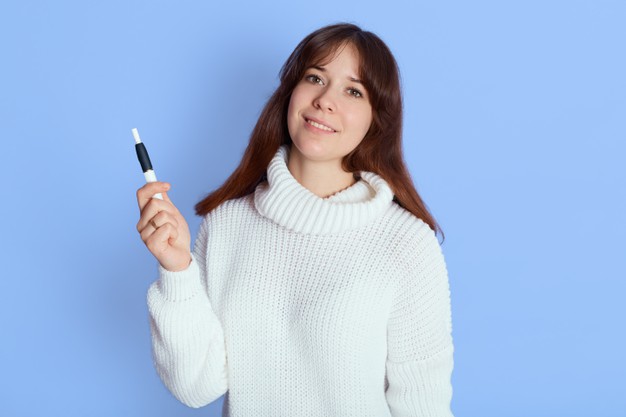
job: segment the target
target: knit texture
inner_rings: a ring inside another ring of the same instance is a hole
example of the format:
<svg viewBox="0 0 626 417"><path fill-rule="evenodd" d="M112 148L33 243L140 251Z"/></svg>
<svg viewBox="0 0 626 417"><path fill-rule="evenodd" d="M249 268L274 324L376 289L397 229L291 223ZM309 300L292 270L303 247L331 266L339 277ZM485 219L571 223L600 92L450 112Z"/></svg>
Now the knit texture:
<svg viewBox="0 0 626 417"><path fill-rule="evenodd" d="M289 147L281 146L267 168L267 181L246 197L226 201L203 218L193 249L191 265L183 271L171 272L159 265L159 278L147 290L155 367L163 382L176 398L191 407L201 407L226 394L222 416L241 417L410 417L451 417L453 352L448 275L440 245L428 225L392 201L393 194L387 182L375 173L363 172L355 184L327 198L320 198L298 183L287 168Z"/></svg>

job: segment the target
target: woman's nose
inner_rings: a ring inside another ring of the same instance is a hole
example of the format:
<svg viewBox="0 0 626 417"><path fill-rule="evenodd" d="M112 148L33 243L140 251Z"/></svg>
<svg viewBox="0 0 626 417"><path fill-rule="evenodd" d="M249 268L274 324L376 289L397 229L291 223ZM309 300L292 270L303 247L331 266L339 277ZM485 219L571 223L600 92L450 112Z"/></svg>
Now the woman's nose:
<svg viewBox="0 0 626 417"><path fill-rule="evenodd" d="M314 106L322 110L322 111L333 112L336 110L336 104L335 100L332 95L331 89L323 89L318 96L314 99Z"/></svg>

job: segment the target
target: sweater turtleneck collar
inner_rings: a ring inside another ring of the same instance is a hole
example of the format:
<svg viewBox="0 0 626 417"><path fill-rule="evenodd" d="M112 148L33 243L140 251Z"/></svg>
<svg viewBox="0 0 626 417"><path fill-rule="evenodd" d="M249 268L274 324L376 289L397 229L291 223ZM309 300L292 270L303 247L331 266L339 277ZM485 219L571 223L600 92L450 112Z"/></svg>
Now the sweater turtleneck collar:
<svg viewBox="0 0 626 417"><path fill-rule="evenodd" d="M360 172L361 179L349 187L326 198L321 198L300 184L293 176L287 166L289 151L288 145L281 145L267 167L267 180L256 187L254 195L254 204L260 214L293 231L308 234L334 234L358 228L367 224L383 214L392 203L393 193L387 182L377 174L365 171Z"/></svg>

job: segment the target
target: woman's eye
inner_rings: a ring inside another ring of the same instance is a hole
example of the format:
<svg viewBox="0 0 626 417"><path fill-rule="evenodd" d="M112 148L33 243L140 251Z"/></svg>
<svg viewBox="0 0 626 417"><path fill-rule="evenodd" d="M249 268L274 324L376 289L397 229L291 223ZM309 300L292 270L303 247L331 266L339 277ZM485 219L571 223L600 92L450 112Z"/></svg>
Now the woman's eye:
<svg viewBox="0 0 626 417"><path fill-rule="evenodd" d="M307 80L316 84L322 84L322 79L317 76L312 74L307 76L306 77Z"/></svg>
<svg viewBox="0 0 626 417"><path fill-rule="evenodd" d="M352 88L350 89L349 90L349 94L357 98L359 98L363 96L361 92L359 90Z"/></svg>

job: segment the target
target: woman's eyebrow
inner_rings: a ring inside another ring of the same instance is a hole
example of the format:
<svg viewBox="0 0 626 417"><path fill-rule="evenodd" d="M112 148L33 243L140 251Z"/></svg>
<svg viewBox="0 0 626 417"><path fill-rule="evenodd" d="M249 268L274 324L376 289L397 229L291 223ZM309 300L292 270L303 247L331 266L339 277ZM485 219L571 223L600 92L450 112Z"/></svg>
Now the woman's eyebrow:
<svg viewBox="0 0 626 417"><path fill-rule="evenodd" d="M325 68L320 66L315 65L308 68L310 68L315 69L321 72L326 72L326 70ZM359 79L352 77L347 77L350 81L355 82L361 84L363 84L363 82Z"/></svg>

